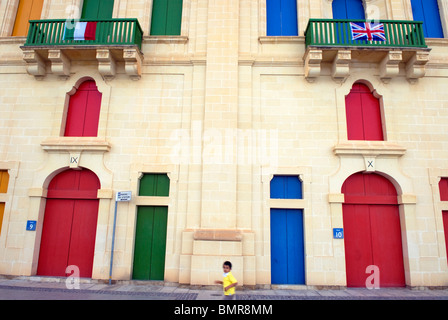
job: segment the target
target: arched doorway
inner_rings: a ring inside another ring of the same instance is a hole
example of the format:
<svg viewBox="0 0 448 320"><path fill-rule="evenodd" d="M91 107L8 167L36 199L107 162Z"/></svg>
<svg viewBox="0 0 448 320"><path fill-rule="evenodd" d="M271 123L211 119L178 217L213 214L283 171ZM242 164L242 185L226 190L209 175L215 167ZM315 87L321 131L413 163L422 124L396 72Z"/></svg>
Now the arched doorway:
<svg viewBox="0 0 448 320"><path fill-rule="evenodd" d="M65 270L67 266L74 265L78 267L80 272L80 277L91 278L92 272L99 203L97 194L100 184L98 177L91 171L87 169L80 170L67 170L60 173L53 178L49 185L44 218L37 274L48 276L66 276Z"/></svg>
<svg viewBox="0 0 448 320"><path fill-rule="evenodd" d="M397 199L397 192L393 184L387 179L377 174L356 173L348 178L342 186L342 192L345 196L345 201L343 205L343 217L347 283L347 287L362 287L366 286L366 280L370 273L366 274L366 267L373 265L379 267L380 277L380 287L405 287L405 282L399 209Z"/></svg>

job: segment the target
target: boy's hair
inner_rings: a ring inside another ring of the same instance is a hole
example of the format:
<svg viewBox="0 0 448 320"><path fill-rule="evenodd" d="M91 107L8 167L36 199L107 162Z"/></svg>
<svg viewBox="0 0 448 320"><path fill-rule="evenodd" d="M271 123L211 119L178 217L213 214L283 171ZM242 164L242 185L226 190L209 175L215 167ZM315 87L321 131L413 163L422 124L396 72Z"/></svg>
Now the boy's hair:
<svg viewBox="0 0 448 320"><path fill-rule="evenodd" d="M229 266L230 269L232 269L232 265L230 261L226 261L222 264L225 265Z"/></svg>

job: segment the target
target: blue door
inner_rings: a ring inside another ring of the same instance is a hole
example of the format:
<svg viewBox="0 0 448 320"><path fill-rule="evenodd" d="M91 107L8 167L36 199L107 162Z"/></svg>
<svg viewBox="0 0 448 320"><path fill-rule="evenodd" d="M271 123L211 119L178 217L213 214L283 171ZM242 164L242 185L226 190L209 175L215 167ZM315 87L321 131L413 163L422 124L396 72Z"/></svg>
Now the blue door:
<svg viewBox="0 0 448 320"><path fill-rule="evenodd" d="M271 209L271 215L270 219L271 223L271 284L305 284L304 249L303 220L303 210L299 209Z"/></svg>
<svg viewBox="0 0 448 320"><path fill-rule="evenodd" d="M430 38L444 38L443 31L440 16L439 9L437 0L411 0L414 21L423 21L424 36Z"/></svg>
<svg viewBox="0 0 448 320"><path fill-rule="evenodd" d="M355 20L359 19L364 20L365 18L365 11L361 0L333 0L332 6L333 12L333 19L350 19Z"/></svg>
<svg viewBox="0 0 448 320"><path fill-rule="evenodd" d="M297 4L297 0L267 0L266 4L267 8L267 36L298 36Z"/></svg>

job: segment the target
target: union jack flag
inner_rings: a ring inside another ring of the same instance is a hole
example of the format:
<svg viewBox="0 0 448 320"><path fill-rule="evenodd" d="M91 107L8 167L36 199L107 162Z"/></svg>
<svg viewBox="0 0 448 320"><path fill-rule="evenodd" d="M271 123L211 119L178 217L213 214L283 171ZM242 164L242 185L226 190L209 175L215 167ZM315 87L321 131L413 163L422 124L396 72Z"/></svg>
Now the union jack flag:
<svg viewBox="0 0 448 320"><path fill-rule="evenodd" d="M351 30L352 40L356 40L379 41L386 41L384 29L384 24L382 23L376 24L367 22L365 23L358 23L350 22L350 26Z"/></svg>

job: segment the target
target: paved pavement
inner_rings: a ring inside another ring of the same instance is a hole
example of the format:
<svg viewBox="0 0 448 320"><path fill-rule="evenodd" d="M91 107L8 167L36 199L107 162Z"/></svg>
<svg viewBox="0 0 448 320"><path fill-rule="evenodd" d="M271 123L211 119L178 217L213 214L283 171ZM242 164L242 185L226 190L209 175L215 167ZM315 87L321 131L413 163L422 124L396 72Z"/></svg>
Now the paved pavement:
<svg viewBox="0 0 448 320"><path fill-rule="evenodd" d="M101 281L91 280L82 280L78 287L74 284L66 284L65 278L24 277L8 278L0 278L0 300L184 300L222 300L222 294L219 287L208 287L202 288L168 284L164 284L160 282L122 282L110 285ZM304 287L295 290L287 289L278 285L275 289L265 290L266 289L250 290L238 287L237 294L237 300L372 300L448 300L448 288L438 289L385 288L368 290L363 288L323 289L308 288Z"/></svg>

